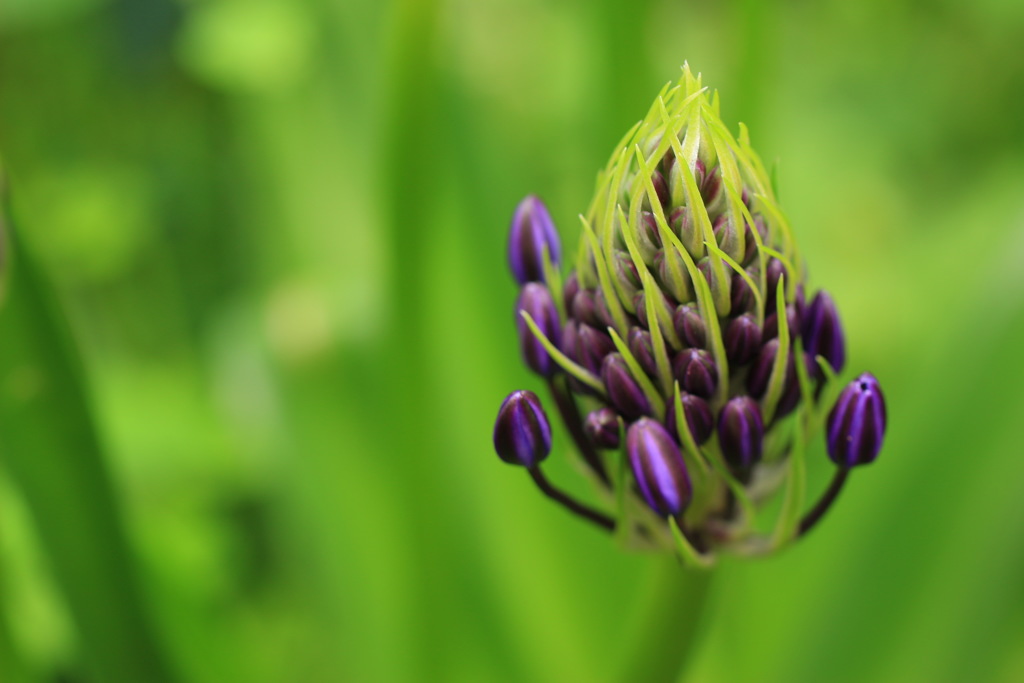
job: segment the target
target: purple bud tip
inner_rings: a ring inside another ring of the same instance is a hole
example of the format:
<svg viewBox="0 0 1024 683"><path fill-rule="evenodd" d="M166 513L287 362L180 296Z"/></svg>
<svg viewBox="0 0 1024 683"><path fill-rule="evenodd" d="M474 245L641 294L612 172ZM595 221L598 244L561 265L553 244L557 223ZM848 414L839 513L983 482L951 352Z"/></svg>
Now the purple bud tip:
<svg viewBox="0 0 1024 683"><path fill-rule="evenodd" d="M584 420L584 431L596 447L603 449L617 449L620 444L620 429L618 416L612 409L606 407L590 412Z"/></svg>
<svg viewBox="0 0 1024 683"><path fill-rule="evenodd" d="M508 247L508 253L510 266L517 282L522 285L528 282L545 282L544 272L543 249L546 245L552 265L558 266L560 259L560 241L549 213L543 202L535 196L531 195L521 201L517 207L511 224Z"/></svg>
<svg viewBox="0 0 1024 683"><path fill-rule="evenodd" d="M885 400L877 379L869 373L864 373L845 387L827 418L827 447L830 458L839 466L847 468L872 462L876 459L883 441L887 420Z"/></svg>
<svg viewBox="0 0 1024 683"><path fill-rule="evenodd" d="M730 400L721 410L718 426L719 441L722 452L728 462L741 470L748 470L761 458L764 430L762 416L757 403L748 396L740 396Z"/></svg>
<svg viewBox="0 0 1024 683"><path fill-rule="evenodd" d="M742 365L752 360L755 356L761 343L762 333L753 315L748 313L736 318L730 323L725 335L724 341L727 357L731 362Z"/></svg>
<svg viewBox="0 0 1024 683"><path fill-rule="evenodd" d="M701 349L686 349L677 354L673 361L673 369L674 375L686 392L706 398L710 398L717 386L718 376L717 368L710 353Z"/></svg>
<svg viewBox="0 0 1024 683"><path fill-rule="evenodd" d="M630 351L645 372L652 377L656 375L657 371L651 334L647 331L636 327L632 327L628 337L628 343Z"/></svg>
<svg viewBox="0 0 1024 683"><path fill-rule="evenodd" d="M802 333L805 349L813 358L819 355L825 358L837 373L841 371L845 363L845 342L838 311L831 297L824 291L819 291L802 316Z"/></svg>
<svg viewBox="0 0 1024 683"><path fill-rule="evenodd" d="M616 348L609 335L583 323L577 325L575 337L576 345L574 356L576 362L595 374L599 374L604 358Z"/></svg>
<svg viewBox="0 0 1024 683"><path fill-rule="evenodd" d="M699 445L707 441L714 429L714 417L708 402L704 399L694 395L683 392L680 397L685 418L690 431L695 441ZM677 436L677 425L674 404L670 402L666 410L666 427L673 436Z"/></svg>
<svg viewBox="0 0 1024 683"><path fill-rule="evenodd" d="M692 486L679 448L665 427L652 419L642 418L629 427L627 434L627 450L633 475L646 502L656 513L664 517L680 515L690 502L692 495Z"/></svg>
<svg viewBox="0 0 1024 683"><path fill-rule="evenodd" d="M539 340L530 329L520 313L526 311L535 322L543 334L555 344L561 336L559 316L550 292L544 285L530 281L523 287L516 305L517 315L517 327L523 359L529 368L541 376L551 377L559 368Z"/></svg>
<svg viewBox="0 0 1024 683"><path fill-rule="evenodd" d="M683 305L676 308L673 318L673 323L676 333L687 346L694 348L704 348L706 344L706 328L698 310L694 306Z"/></svg>
<svg viewBox="0 0 1024 683"><path fill-rule="evenodd" d="M550 424L538 398L532 391L520 390L509 395L501 405L495 424L493 436L495 451L504 462L531 468L536 466L547 457L551 449L551 435Z"/></svg>
<svg viewBox="0 0 1024 683"><path fill-rule="evenodd" d="M616 409L626 418L632 420L649 413L651 409L649 401L637 382L632 375L622 355L618 353L612 353L605 357L601 370L601 378L607 390L609 400Z"/></svg>

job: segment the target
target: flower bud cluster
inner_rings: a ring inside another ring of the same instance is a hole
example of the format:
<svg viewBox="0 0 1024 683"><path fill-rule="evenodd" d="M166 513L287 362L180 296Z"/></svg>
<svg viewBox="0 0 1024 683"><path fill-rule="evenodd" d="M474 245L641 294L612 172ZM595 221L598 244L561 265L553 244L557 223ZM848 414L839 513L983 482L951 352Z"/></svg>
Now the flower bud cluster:
<svg viewBox="0 0 1024 683"><path fill-rule="evenodd" d="M821 290L807 302L797 246L762 165L743 130L735 140L719 119L716 98L709 98L697 78L686 68L679 84L662 92L650 113L624 140L599 178L595 199L584 217L581 246L564 284L556 281L561 251L550 215L540 199L528 197L517 208L510 233L509 264L522 288L516 307L522 357L529 368L548 380L564 374L572 403L590 407L578 430L581 450L624 449L631 481L614 482L641 500L647 511L623 507L618 516L638 537L688 544L707 553L720 546L740 551L767 547L754 531L750 513L779 486L797 487L791 480L804 453L792 450L796 430L808 434L819 426L823 390L845 365L845 336L833 298ZM843 392L829 419L827 449L835 464L844 469L875 459L885 427L885 403L875 379L865 374ZM796 537L797 519L780 519L771 548Z"/></svg>

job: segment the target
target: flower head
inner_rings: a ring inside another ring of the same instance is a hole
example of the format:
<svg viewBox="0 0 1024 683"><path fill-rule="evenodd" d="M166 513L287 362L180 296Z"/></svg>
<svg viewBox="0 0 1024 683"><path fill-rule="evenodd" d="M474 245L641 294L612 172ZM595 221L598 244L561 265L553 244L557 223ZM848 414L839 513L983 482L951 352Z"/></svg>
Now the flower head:
<svg viewBox="0 0 1024 683"><path fill-rule="evenodd" d="M845 338L834 301L821 290L804 306L805 268L792 231L745 127L734 137L719 116L718 100L686 66L679 83L663 88L646 117L625 136L599 175L596 193L582 219L581 241L562 284L559 241L547 209L534 197L525 198L514 215L509 245L510 266L520 285L521 344L528 366L547 379L569 433L608 500L619 500L614 525L626 524L621 536L635 543L678 549L685 543L709 557L721 551L753 554L770 551L789 543L816 523L853 465L873 461L885 430L884 403L875 378L865 374L844 391L828 419L828 452L844 475L826 499L801 521L804 446L823 421L829 389L846 362ZM757 530L760 504L784 487L788 499L770 537ZM618 446L620 425L627 426L621 455L597 453ZM628 469L610 465L615 457L628 459ZM543 445L542 429L533 427L534 442Z"/></svg>

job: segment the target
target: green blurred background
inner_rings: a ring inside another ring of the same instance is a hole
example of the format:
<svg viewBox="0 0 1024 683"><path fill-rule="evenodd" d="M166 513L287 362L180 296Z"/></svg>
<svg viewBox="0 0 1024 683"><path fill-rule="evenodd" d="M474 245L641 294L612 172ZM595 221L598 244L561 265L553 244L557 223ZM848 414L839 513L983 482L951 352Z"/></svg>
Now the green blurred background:
<svg viewBox="0 0 1024 683"><path fill-rule="evenodd" d="M0 681L84 681L604 681L626 659L656 561L620 550L540 497L523 473L501 464L490 449L490 430L498 403L513 388L540 388L519 362L511 311L515 291L504 262L505 230L517 200L533 191L545 198L568 245L610 149L686 59L720 95L727 125L745 121L763 158L778 161L781 197L807 258L813 286L829 287L844 313L852 374L869 368L881 379L889 400L890 430L881 459L856 475L826 523L803 543L768 561L726 561L714 577L697 653L683 678L690 681L1024 681L1024 250L1024 4L1016 0L708 2L537 0L1 0L0 5L0 143L16 220L31 260L15 252L0 332ZM563 458L553 458L551 477L586 491ZM829 472L819 445L810 483L822 487Z"/></svg>

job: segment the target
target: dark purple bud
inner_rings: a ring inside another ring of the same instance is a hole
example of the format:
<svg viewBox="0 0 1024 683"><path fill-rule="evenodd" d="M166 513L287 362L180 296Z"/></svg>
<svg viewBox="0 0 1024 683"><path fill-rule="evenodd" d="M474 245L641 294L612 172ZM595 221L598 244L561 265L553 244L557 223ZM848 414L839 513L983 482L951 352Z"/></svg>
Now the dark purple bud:
<svg viewBox="0 0 1024 683"><path fill-rule="evenodd" d="M630 351L645 372L652 377L656 375L656 364L653 351L653 346L651 334L647 331L635 327L630 330L628 337L628 343Z"/></svg>
<svg viewBox="0 0 1024 683"><path fill-rule="evenodd" d="M786 308L787 321L790 337L792 339L798 336L800 328L800 320L798 310L794 304L788 304ZM762 336L763 340L773 339L778 336L778 314L775 312L766 317Z"/></svg>
<svg viewBox="0 0 1024 683"><path fill-rule="evenodd" d="M766 394L774 365L778 352L779 343L778 339L773 339L763 346L751 369L747 379L747 389L753 397L760 399ZM794 354L790 352L787 358L782 392L776 405L775 412L773 419L779 419L790 413L798 405L801 398L801 391L794 361Z"/></svg>
<svg viewBox="0 0 1024 683"><path fill-rule="evenodd" d="M819 291L808 307L802 319L802 333L805 350L813 357L820 355L826 359L836 373L840 372L845 364L845 342L838 312L832 298L824 291Z"/></svg>
<svg viewBox="0 0 1024 683"><path fill-rule="evenodd" d="M579 361L577 356L579 323L572 318L566 321L561 334L560 350L571 360L578 363Z"/></svg>
<svg viewBox="0 0 1024 683"><path fill-rule="evenodd" d="M718 378L717 368L710 353L704 350L691 348L683 350L676 355L673 361L673 372L675 377L680 383L682 389L689 393L706 398L710 398L716 389Z"/></svg>
<svg viewBox="0 0 1024 683"><path fill-rule="evenodd" d="M538 398L532 391L519 390L509 395L501 405L494 427L493 440L495 450L501 459L507 463L531 468L537 465L547 457L551 449L551 435L550 424Z"/></svg>
<svg viewBox="0 0 1024 683"><path fill-rule="evenodd" d="M645 329L650 329L652 322L648 319L646 302L647 290L641 290L636 295L633 302L636 310L636 318ZM677 305L662 290L654 290L656 295L654 303L656 309L660 308L665 315L672 312Z"/></svg>
<svg viewBox="0 0 1024 683"><path fill-rule="evenodd" d="M871 373L864 373L844 388L828 417L827 424L827 448L830 458L840 467L848 468L872 462L876 459L883 441L887 420L885 401L879 383Z"/></svg>
<svg viewBox="0 0 1024 683"><path fill-rule="evenodd" d="M668 185L663 174L659 171L656 170L652 173L651 180L659 200L663 207L667 207L670 202L670 193Z"/></svg>
<svg viewBox="0 0 1024 683"><path fill-rule="evenodd" d="M596 314L601 327L611 327L615 325L614 320L609 310L603 289L599 288L595 290Z"/></svg>
<svg viewBox="0 0 1024 683"><path fill-rule="evenodd" d="M572 317L581 322L594 326L600 326L601 324L597 314L597 308L594 290L581 289L577 293L573 300L571 309L570 309Z"/></svg>
<svg viewBox="0 0 1024 683"><path fill-rule="evenodd" d="M741 471L748 471L762 456L764 430L762 418L758 404L748 396L740 396L730 400L722 409L720 413L718 427L719 441L722 452L728 462Z"/></svg>
<svg viewBox="0 0 1024 683"><path fill-rule="evenodd" d="M756 354L761 343L761 331L753 315L748 313L735 318L729 325L724 338L726 354L730 362L741 365L746 363L753 359Z"/></svg>
<svg viewBox="0 0 1024 683"><path fill-rule="evenodd" d="M584 421L584 431L595 446L602 449L614 449L620 446L620 427L618 415L611 409L607 407L603 407L588 414Z"/></svg>
<svg viewBox="0 0 1024 683"><path fill-rule="evenodd" d="M756 306L756 300L753 291L745 278L735 271L732 276L731 297L731 304L730 313L734 315L755 310Z"/></svg>
<svg viewBox="0 0 1024 683"><path fill-rule="evenodd" d="M661 160L663 175L667 177L671 172L676 160L674 149L670 146Z"/></svg>
<svg viewBox="0 0 1024 683"><path fill-rule="evenodd" d="M745 249L741 265L746 266L750 265L754 260L758 252L757 242L754 237L753 232L748 222L745 229ZM757 231L762 243L766 242L767 230L763 218L759 215L753 216L754 222L754 226Z"/></svg>
<svg viewBox="0 0 1024 683"><path fill-rule="evenodd" d="M701 193L705 206L709 207L716 203L722 193L721 172L720 167L716 166L705 175L700 188Z"/></svg>
<svg viewBox="0 0 1024 683"><path fill-rule="evenodd" d="M552 265L557 266L560 261L560 241L549 213L542 201L531 194L521 201L517 207L511 225L509 238L508 253L511 268L517 282L522 285L528 282L545 282L544 272L543 249L546 245Z"/></svg>
<svg viewBox="0 0 1024 683"><path fill-rule="evenodd" d="M704 399L692 394L681 392L681 401L685 418L690 431L698 445L703 444L712 434L714 427L714 417L708 402ZM666 427L673 436L677 436L677 425L674 405L670 402L666 410Z"/></svg>
<svg viewBox="0 0 1024 683"><path fill-rule="evenodd" d="M541 376L549 377L557 371L558 367L539 340L530 329L521 315L522 310L528 313L543 334L555 344L561 337L559 315L549 291L543 284L531 282L523 286L516 305L518 330L522 355L527 366Z"/></svg>
<svg viewBox="0 0 1024 683"><path fill-rule="evenodd" d="M612 353L605 357L601 369L601 378L606 388L609 400L614 408L626 418L632 420L649 413L651 409L649 401L636 380L632 375L622 355L618 353Z"/></svg>
<svg viewBox="0 0 1024 683"><path fill-rule="evenodd" d="M790 277L786 272L785 267L781 261L775 258L771 258L767 263L766 272L766 289L765 308L766 314L770 314L776 310L777 302L777 290L779 281L785 274L786 278Z"/></svg>
<svg viewBox="0 0 1024 683"><path fill-rule="evenodd" d="M566 311L571 313L574 299L580 288L578 278L575 271L571 271L563 286L563 302Z"/></svg>
<svg viewBox="0 0 1024 683"><path fill-rule="evenodd" d="M627 450L632 471L642 495L649 506L659 515L665 517L676 517L686 509L692 497L692 486L679 448L665 427L652 419L642 418L629 427L627 434Z"/></svg>
<svg viewBox="0 0 1024 683"><path fill-rule="evenodd" d="M614 351L615 347L609 335L585 324L579 324L577 328L575 361L596 375L600 373L602 362L607 355Z"/></svg>
<svg viewBox="0 0 1024 683"><path fill-rule="evenodd" d="M677 334L686 345L693 348L704 348L706 344L706 329L702 318L697 308L689 305L682 305L677 308L673 316L673 323Z"/></svg>

